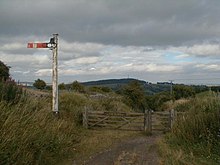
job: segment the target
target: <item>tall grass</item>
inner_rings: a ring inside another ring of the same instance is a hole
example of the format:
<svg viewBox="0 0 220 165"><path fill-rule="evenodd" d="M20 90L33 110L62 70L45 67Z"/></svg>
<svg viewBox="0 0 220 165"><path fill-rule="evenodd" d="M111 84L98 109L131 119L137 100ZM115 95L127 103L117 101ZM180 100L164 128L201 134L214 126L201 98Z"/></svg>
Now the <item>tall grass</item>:
<svg viewBox="0 0 220 165"><path fill-rule="evenodd" d="M218 164L220 161L220 103L220 99L214 94L210 94L207 96L197 97L184 104L181 108L187 107L185 115L178 118L172 130L171 134L167 136L167 141L170 146L177 150L181 150L189 156L184 156L192 159L197 159L197 164L210 164L206 162L211 162L211 164ZM184 109L179 109L182 111Z"/></svg>
<svg viewBox="0 0 220 165"><path fill-rule="evenodd" d="M19 102L18 104L11 106L1 101L0 103L0 164L54 164L58 162L62 159L74 153L74 144L78 143L80 136L80 130L76 126L73 115L71 116L63 114L61 118L57 118L52 114L49 102L49 100L40 100L28 99L24 102ZM65 120L72 118L72 122L69 120Z"/></svg>

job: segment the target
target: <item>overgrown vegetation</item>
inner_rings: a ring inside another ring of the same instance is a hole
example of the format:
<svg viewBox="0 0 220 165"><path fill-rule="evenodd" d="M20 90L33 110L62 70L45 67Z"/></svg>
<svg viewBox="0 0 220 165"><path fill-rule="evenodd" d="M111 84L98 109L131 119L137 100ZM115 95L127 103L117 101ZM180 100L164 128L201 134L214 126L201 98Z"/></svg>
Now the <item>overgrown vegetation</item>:
<svg viewBox="0 0 220 165"><path fill-rule="evenodd" d="M183 106L178 109L183 112L183 107L186 112L185 116L180 116L176 122L170 134L166 136L166 140L163 145L162 150L163 155L164 159L164 164L189 164L185 162L192 162L192 164L215 164L219 164L220 160L220 110L219 112L220 104L220 100L215 93L209 93L208 95L204 96L197 97L192 99Z"/></svg>
<svg viewBox="0 0 220 165"><path fill-rule="evenodd" d="M70 155L73 151L73 145L77 143L79 139L80 135L80 130L76 126L74 115L68 115L64 112L62 113L62 117L59 119L53 116L50 110L50 104L48 104L49 100L37 100L27 99L25 102L21 101L15 105L11 106L8 105L3 102L0 103L1 110L0 121L0 132L1 130L0 139L0 164L53 164L63 158ZM72 120L72 122L68 121Z"/></svg>

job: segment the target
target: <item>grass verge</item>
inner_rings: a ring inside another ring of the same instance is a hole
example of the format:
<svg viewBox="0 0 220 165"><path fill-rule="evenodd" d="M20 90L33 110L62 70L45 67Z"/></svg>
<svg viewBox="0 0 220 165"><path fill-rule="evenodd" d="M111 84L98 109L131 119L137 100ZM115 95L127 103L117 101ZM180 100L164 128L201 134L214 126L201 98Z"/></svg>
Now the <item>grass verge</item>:
<svg viewBox="0 0 220 165"><path fill-rule="evenodd" d="M201 165L199 164L208 165L216 165L220 163L220 138L219 134L220 128L220 110L219 98L214 94L209 93L209 94L205 96L203 95L195 98L184 104L181 108L185 108L188 107L188 109L185 109L186 113L185 115L178 118L175 123L173 129L172 127L171 133L166 136L163 140L159 142L161 157L162 155L162 164L173 164L177 165L180 164L184 164ZM183 112L183 109L179 110Z"/></svg>

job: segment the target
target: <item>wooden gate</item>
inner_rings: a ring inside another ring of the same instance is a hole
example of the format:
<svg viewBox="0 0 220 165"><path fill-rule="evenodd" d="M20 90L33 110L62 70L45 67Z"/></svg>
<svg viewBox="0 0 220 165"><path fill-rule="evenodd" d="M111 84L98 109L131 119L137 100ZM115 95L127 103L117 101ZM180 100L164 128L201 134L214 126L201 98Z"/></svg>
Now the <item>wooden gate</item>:
<svg viewBox="0 0 220 165"><path fill-rule="evenodd" d="M155 131L169 131L172 126L174 119L175 115L173 110L169 112L153 112L146 110L145 109L145 113L122 112L96 111L90 111L86 109L84 113L83 114L83 124L85 128L94 129L100 129L98 128L125 130L146 131L150 132Z"/></svg>
<svg viewBox="0 0 220 165"><path fill-rule="evenodd" d="M161 131L166 132L170 130L171 126L171 122L172 120L171 115L171 111L169 112L170 111L166 111L164 112L152 112L151 115L152 121L151 119L152 127L152 131Z"/></svg>

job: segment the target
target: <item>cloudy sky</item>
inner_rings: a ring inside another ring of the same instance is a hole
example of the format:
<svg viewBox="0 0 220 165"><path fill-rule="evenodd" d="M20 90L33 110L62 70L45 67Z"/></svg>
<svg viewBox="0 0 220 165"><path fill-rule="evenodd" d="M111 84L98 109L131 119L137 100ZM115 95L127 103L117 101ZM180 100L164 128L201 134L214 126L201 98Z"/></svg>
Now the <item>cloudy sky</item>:
<svg viewBox="0 0 220 165"><path fill-rule="evenodd" d="M48 42L54 32L59 34L59 82L85 81L112 78L136 78L152 82L174 80L178 83L220 84L220 7L220 0L0 0L0 60L12 67L10 73L14 79L22 81L33 81L40 78L48 82L52 81L51 80L52 51L45 49L27 49L27 42Z"/></svg>

